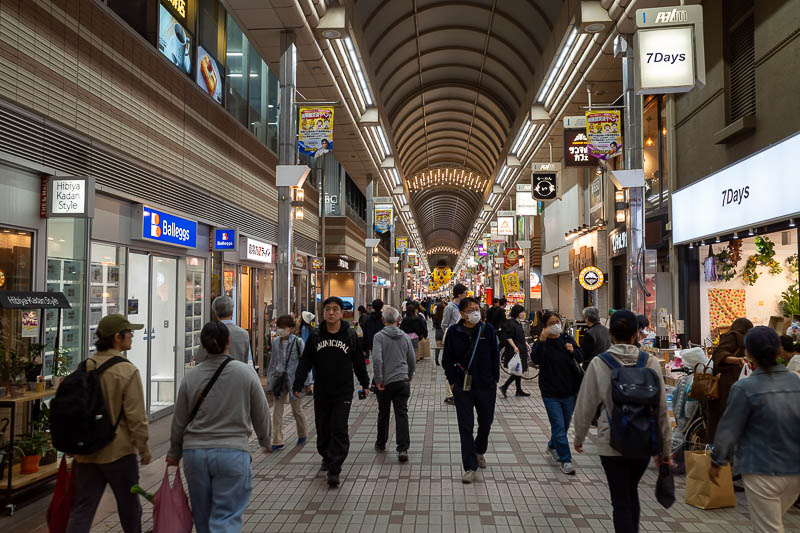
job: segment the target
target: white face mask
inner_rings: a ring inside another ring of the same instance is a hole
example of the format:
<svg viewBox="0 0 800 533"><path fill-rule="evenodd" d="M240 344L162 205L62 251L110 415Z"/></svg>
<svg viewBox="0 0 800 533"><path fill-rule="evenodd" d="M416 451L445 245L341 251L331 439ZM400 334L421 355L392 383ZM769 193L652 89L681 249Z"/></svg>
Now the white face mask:
<svg viewBox="0 0 800 533"><path fill-rule="evenodd" d="M476 324L480 322L481 316L480 311L476 310L468 314L467 321L471 324Z"/></svg>
<svg viewBox="0 0 800 533"><path fill-rule="evenodd" d="M551 334L555 335L560 335L562 332L562 328L561 324L555 324L550 327Z"/></svg>
<svg viewBox="0 0 800 533"><path fill-rule="evenodd" d="M279 328L276 332L278 336L282 337L286 337L289 335L290 331L287 329L283 328Z"/></svg>

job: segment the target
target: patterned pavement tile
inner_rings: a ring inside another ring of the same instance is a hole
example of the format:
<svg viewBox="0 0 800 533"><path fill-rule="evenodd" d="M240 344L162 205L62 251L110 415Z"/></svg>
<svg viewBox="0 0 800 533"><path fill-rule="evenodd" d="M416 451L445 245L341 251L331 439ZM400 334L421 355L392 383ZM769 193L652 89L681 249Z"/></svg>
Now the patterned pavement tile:
<svg viewBox="0 0 800 533"><path fill-rule="evenodd" d="M547 418L535 381L523 383L532 396L524 398L498 396L487 458L488 468L480 470L477 482L467 486L461 483L460 447L454 408L443 404L443 374L430 358L419 363L409 406L411 439L410 462L400 465L394 450L394 421L390 427L390 438L386 453L377 454L373 449L377 419L377 404L373 395L363 401L354 400L350 419L351 449L342 471L342 485L337 489L328 489L316 450L312 399L303 402L309 429L309 442L304 446L288 445L283 451L262 454L253 440L253 496L244 517L244 531L275 532L467 532L607 532L613 530L610 505L605 477L590 436L583 455L574 457L578 475L565 477L543 452L550 433ZM655 501L654 487L658 472L651 464L640 485L642 532L735 532L752 530L745 494L737 493L737 508L704 511L682 503L685 495L683 477L676 478L676 503L667 511ZM800 531L800 512L793 508L784 518L786 531ZM116 515L98 523L92 531L103 532L121 531ZM293 442L297 431L289 409L283 425L287 444ZM145 530L152 526L148 512Z"/></svg>

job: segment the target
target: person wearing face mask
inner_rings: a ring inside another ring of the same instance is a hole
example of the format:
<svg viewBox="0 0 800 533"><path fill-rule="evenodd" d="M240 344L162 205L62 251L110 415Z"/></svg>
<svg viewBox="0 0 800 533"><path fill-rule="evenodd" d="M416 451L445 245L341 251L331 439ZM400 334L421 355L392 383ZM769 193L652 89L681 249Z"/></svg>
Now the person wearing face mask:
<svg viewBox="0 0 800 533"><path fill-rule="evenodd" d="M518 354L521 361L523 374L528 369L528 349L523 328L521 323L524 319L524 306L517 304L512 307L510 313L510 317L503 326L505 331L508 345L504 353L504 365L508 366L508 361L512 358L514 354ZM500 388L504 398L507 396L507 390L513 381L516 386L516 395L521 397L530 396L530 394L522 390L521 383L522 379L521 376L510 375L507 381Z"/></svg>
<svg viewBox="0 0 800 533"><path fill-rule="evenodd" d="M561 471L566 475L575 475L567 434L581 381L583 353L573 338L563 332L560 317L555 313L547 310L542 317L544 327L541 334L533 346L532 359L539 367L539 386L551 427L551 438L547 445L547 452L554 462L560 463Z"/></svg>
<svg viewBox="0 0 800 533"><path fill-rule="evenodd" d="M289 400L297 429L297 445L304 445L307 440L307 426L300 399L290 394L289 388L295 381L295 376L300 358L305 346L303 339L293 333L292 329L296 323L290 315L283 315L276 320L277 330L271 346L271 355L267 373L267 385L266 389L269 406L272 411L272 451L277 451L284 447L282 427L284 404ZM304 385L306 394L311 393L311 374L307 373Z"/></svg>
<svg viewBox="0 0 800 533"><path fill-rule="evenodd" d="M442 364L448 383L452 386L458 422L463 467L465 472L462 478L462 483L471 483L475 481L477 468L487 468L484 456L487 450L489 435L494 416L497 384L499 380L499 352L496 332L491 324L481 322L480 303L476 298L466 297L459 304L461 320L449 329L445 338L443 351ZM476 437L473 434L475 413L477 413L478 428Z"/></svg>

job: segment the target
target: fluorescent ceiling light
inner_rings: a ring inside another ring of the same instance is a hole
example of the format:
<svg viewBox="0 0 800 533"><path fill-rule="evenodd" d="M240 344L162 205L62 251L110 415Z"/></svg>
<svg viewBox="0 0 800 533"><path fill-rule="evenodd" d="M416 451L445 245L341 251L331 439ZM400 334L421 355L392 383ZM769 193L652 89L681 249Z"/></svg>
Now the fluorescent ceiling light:
<svg viewBox="0 0 800 533"><path fill-rule="evenodd" d="M243 76L243 74L239 73L232 73L228 74L228 77L235 78L242 78Z"/></svg>
<svg viewBox="0 0 800 533"><path fill-rule="evenodd" d="M523 139L527 133L532 124L530 120L526 120L525 124L524 124L519 133L511 149L511 154L516 154L521 144Z"/></svg>
<svg viewBox="0 0 800 533"><path fill-rule="evenodd" d="M345 38L345 44L355 73L366 102L369 107L373 102L369 89L357 55L354 46L350 37L349 36Z"/></svg>
<svg viewBox="0 0 800 533"><path fill-rule="evenodd" d="M376 126L375 129L377 133L380 143L384 153L384 157L388 157L391 153L389 145L382 126Z"/></svg>
<svg viewBox="0 0 800 533"><path fill-rule="evenodd" d="M579 36L576 44L572 49L567 60L561 68L557 78L550 88L547 95L546 95L544 104L547 106L556 92L556 90L560 85L567 73L571 71L577 71L577 69L570 68L570 66L574 60L583 43L588 36L589 35L584 33Z"/></svg>
<svg viewBox="0 0 800 533"><path fill-rule="evenodd" d="M549 90L566 58L568 52L578 34L577 28L573 27L566 41L562 46L548 75L542 88L537 97L537 102L541 103L545 95Z"/></svg>
<svg viewBox="0 0 800 533"><path fill-rule="evenodd" d="M242 57L244 53L240 52L227 52L226 56L227 55L229 57Z"/></svg>
<svg viewBox="0 0 800 533"><path fill-rule="evenodd" d="M496 181L496 183L502 187L504 184L505 180L506 180L510 169L506 166L504 166L501 170Z"/></svg>

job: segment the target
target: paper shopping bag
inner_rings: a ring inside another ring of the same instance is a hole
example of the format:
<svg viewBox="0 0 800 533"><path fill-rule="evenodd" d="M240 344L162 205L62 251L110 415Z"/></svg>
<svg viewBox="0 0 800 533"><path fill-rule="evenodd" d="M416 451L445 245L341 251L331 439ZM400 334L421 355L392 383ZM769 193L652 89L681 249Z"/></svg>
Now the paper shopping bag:
<svg viewBox="0 0 800 533"><path fill-rule="evenodd" d="M709 478L709 473L711 466L711 454L706 450L700 451L685 451L686 473L686 503L705 510L736 506L736 500L734 492L730 464L721 468L718 482L719 486L715 485Z"/></svg>
<svg viewBox="0 0 800 533"><path fill-rule="evenodd" d="M419 350L419 355L420 359L422 359L430 357L430 341L428 338L420 339Z"/></svg>
<svg viewBox="0 0 800 533"><path fill-rule="evenodd" d="M180 468L176 469L174 485L170 485L169 474L169 467L166 467L162 484L156 493L153 499L154 508L153 533L192 533L193 519L189 504L188 498L184 490L181 479Z"/></svg>

